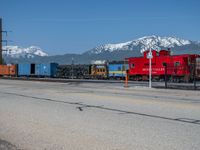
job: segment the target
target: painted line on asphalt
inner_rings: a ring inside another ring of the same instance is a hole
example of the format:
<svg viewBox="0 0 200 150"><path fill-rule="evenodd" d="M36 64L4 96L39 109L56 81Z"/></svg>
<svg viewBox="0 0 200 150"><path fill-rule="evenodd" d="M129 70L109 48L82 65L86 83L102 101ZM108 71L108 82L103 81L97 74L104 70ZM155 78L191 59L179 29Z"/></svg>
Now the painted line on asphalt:
<svg viewBox="0 0 200 150"><path fill-rule="evenodd" d="M115 112L117 112L123 114L130 114L142 116L153 118L155 118L167 120L179 122L192 124L196 125L200 125L200 120L188 118L173 118L161 116L148 114L135 112L133 111L129 111L123 110L112 108L106 107L102 105L101 106L95 105L91 105L85 104L81 102L74 102L58 100L47 98L38 97L32 96L21 94L14 93L8 92L0 92L0 93L5 94L18 96L23 97L30 98L42 101L48 101L52 102L68 104L72 105L76 105L79 110L79 111L83 111L85 107L86 108L94 108L104 110Z"/></svg>

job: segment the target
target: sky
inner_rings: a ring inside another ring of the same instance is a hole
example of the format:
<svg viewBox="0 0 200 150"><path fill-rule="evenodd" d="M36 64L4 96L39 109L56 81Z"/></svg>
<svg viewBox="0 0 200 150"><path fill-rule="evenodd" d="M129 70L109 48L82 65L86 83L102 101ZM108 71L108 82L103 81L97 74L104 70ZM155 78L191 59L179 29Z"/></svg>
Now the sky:
<svg viewBox="0 0 200 150"><path fill-rule="evenodd" d="M200 0L0 0L0 16L3 20L3 29L9 31L7 38L4 34L4 39L10 40L9 45L17 45L23 47L28 47L32 45L41 47L46 52L51 55L71 53L82 53L95 47L104 44L125 42L145 36L153 35L164 36L173 36L185 39L200 41Z"/></svg>

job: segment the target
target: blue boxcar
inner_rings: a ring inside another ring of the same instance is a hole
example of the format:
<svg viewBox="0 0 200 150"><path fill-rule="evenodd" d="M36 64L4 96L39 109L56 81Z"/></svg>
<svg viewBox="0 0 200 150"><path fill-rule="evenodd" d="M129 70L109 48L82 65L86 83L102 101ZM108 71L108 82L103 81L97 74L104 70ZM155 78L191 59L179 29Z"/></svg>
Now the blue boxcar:
<svg viewBox="0 0 200 150"><path fill-rule="evenodd" d="M122 64L124 63L119 64L115 63L117 64L109 64L109 77L112 78L124 78L126 74L126 70L128 69L128 64Z"/></svg>
<svg viewBox="0 0 200 150"><path fill-rule="evenodd" d="M36 76L49 77L55 77L56 75L57 68L58 64L56 63L42 63L40 64L36 64L35 67L35 74Z"/></svg>
<svg viewBox="0 0 200 150"><path fill-rule="evenodd" d="M18 76L33 76L40 77L38 76L43 77L54 77L56 74L58 64L54 63L45 63L35 64L25 63L22 63L18 64Z"/></svg>
<svg viewBox="0 0 200 150"><path fill-rule="evenodd" d="M19 64L18 65L18 76L30 76L31 72L31 64L27 63L21 63Z"/></svg>

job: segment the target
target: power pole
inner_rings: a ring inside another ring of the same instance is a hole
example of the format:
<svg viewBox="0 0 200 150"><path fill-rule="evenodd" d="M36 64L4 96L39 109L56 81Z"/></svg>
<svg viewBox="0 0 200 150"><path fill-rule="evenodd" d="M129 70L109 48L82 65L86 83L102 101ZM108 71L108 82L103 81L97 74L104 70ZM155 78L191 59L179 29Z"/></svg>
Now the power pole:
<svg viewBox="0 0 200 150"><path fill-rule="evenodd" d="M3 60L2 53L3 49L2 48L2 31L3 33L2 28L2 18L0 18L0 64L3 64Z"/></svg>
<svg viewBox="0 0 200 150"><path fill-rule="evenodd" d="M0 18L0 64L3 64L3 51L7 51L8 50L3 50L3 42L7 43L5 44L7 45L8 40L3 40L3 33L5 33L7 37L7 31L3 31L2 26L2 18Z"/></svg>

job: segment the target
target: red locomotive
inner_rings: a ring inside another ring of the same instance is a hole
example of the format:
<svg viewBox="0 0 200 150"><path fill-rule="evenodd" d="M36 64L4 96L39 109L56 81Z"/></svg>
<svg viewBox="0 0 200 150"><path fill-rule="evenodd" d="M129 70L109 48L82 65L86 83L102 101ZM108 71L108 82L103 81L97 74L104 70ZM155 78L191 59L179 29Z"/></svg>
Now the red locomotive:
<svg viewBox="0 0 200 150"><path fill-rule="evenodd" d="M194 78L195 74L195 77L199 77L200 71L200 66L195 66L200 63L200 55L194 54L171 55L170 54L170 50L162 50L158 52L154 50L152 50L152 79L155 80L162 80L165 78L165 74L170 80L177 81L188 81ZM127 58L129 66L129 75L130 79L135 80L148 80L149 74L149 60L147 57L149 51L145 51L143 55L143 57L135 57Z"/></svg>

